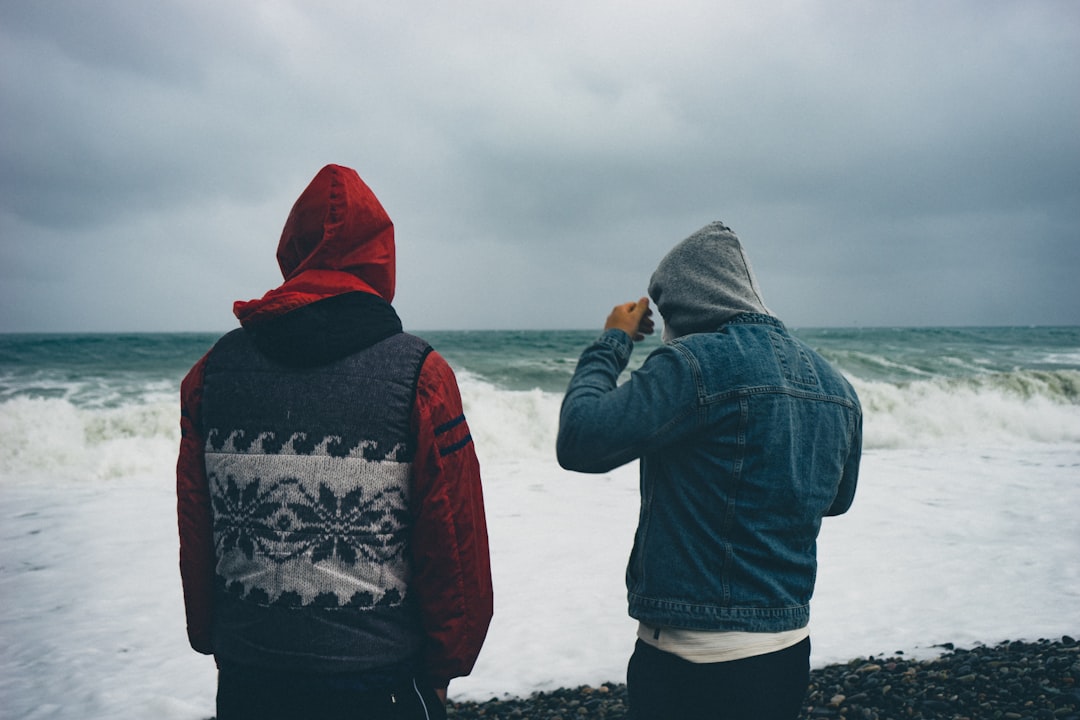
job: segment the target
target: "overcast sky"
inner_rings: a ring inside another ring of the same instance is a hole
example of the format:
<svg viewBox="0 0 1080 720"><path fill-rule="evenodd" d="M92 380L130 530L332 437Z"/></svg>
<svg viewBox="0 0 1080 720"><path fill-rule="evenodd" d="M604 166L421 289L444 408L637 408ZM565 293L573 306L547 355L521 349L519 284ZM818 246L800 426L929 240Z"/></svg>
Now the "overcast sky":
<svg viewBox="0 0 1080 720"><path fill-rule="evenodd" d="M0 4L0 331L218 331L235 326L231 301L258 297L281 281L273 253L291 204L321 166L333 162L356 168L395 221L398 246L398 309L408 329L599 328L612 305L644 295L650 273L671 245L711 221L722 220L742 237L770 308L791 326L1080 324L1080 2L1035 0L766 2L562 0L526 1L6 0Z"/></svg>

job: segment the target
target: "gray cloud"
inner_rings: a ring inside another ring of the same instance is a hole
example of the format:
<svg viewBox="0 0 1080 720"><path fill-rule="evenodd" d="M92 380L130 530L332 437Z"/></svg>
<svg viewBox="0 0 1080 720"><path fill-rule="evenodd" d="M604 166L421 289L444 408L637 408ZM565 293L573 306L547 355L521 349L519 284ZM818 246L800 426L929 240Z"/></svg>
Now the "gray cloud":
<svg viewBox="0 0 1080 720"><path fill-rule="evenodd" d="M483 3L178 2L37 3L26 0L0 5L0 331L220 329L231 325L230 301L259 295L278 281L272 252L291 202L321 165L333 161L355 167L379 195L398 227L400 311L412 328L596 327L613 304L642 294L649 274L670 245L713 219L726 220L745 240L771 307L793 325L970 324L1074 324L1080 322L1080 137L1080 8L1066 1L871 4L852 2L713 3L685 1L647 8L609 2Z"/></svg>

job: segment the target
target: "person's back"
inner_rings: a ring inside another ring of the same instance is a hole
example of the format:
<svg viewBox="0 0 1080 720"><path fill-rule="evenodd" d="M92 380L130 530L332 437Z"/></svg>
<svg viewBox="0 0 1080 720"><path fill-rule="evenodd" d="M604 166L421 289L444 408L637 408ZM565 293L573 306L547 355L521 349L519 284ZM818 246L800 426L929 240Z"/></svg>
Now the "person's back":
<svg viewBox="0 0 1080 720"><path fill-rule="evenodd" d="M304 368L279 364L259 350L246 332L238 329L217 343L208 358L204 372L202 418L207 444L205 458L217 540L217 584L214 645L219 662L310 672L340 673L400 667L407 673L425 638L415 610L405 603L412 564L408 549L410 476L416 448L410 429L413 383L429 350L426 342L402 332L330 363Z"/></svg>
<svg viewBox="0 0 1080 720"><path fill-rule="evenodd" d="M854 491L853 455L861 423L857 399L849 384L814 351L788 333L780 321L766 315L742 313L714 332L684 335L653 354L677 353L681 372L667 381L687 389L682 408L697 417L693 431L640 456L643 491L650 499L643 507L638 541L627 573L631 615L647 624L691 626L698 629L779 632L806 626L817 565L812 549L823 516L846 511ZM839 486L844 474L853 481Z"/></svg>
<svg viewBox="0 0 1080 720"><path fill-rule="evenodd" d="M234 305L242 327L222 337L182 382L182 438L177 480L182 572L190 642L196 651L214 655L219 667L218 718L322 717L327 718L438 717L449 679L469 673L486 635L493 602L479 469L454 376L444 359L421 338L405 333L391 304L395 282L393 226L375 197L354 171L332 164L320 172L293 206L278 246L278 259L286 282L258 299Z"/></svg>
<svg viewBox="0 0 1080 720"><path fill-rule="evenodd" d="M809 605L816 573L816 540L822 516L846 512L853 498L861 452L862 418L857 396L849 383L817 353L795 337L766 308L737 236L716 222L681 242L666 255L651 278L649 291L665 321L665 345L654 351L624 384L616 382L639 338L652 331L648 298L614 308L601 338L583 353L563 401L557 447L559 461L566 469L599 473L640 458L641 511L626 575L630 615L639 621L638 640L628 671L631 717L651 720L707 718L794 719L807 686L809 652Z"/></svg>

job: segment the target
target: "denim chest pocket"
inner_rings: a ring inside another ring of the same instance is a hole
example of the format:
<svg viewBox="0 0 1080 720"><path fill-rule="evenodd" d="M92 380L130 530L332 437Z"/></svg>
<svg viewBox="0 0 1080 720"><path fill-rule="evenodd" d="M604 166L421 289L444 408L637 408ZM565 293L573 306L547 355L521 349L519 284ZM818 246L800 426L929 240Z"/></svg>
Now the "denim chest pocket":
<svg viewBox="0 0 1080 720"><path fill-rule="evenodd" d="M774 353L785 379L792 383L808 387L820 388L820 382L814 367L806 350L791 338L771 331L769 334Z"/></svg>

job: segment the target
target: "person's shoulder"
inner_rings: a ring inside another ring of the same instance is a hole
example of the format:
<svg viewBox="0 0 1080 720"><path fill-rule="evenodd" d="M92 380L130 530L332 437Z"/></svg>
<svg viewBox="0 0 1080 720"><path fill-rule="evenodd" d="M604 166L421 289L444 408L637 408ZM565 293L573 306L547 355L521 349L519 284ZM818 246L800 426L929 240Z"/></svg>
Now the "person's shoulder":
<svg viewBox="0 0 1080 720"><path fill-rule="evenodd" d="M432 348L425 338L410 332L402 331L389 336L389 339L398 343L419 347Z"/></svg>
<svg viewBox="0 0 1080 720"><path fill-rule="evenodd" d="M419 380L422 385L437 386L449 382L456 383L456 376L450 364L440 352L418 336L411 335L416 347L421 353Z"/></svg>
<svg viewBox="0 0 1080 720"><path fill-rule="evenodd" d="M642 365L657 368L666 364L674 364L691 368L700 365L698 358L703 355L709 355L713 353L708 349L714 345L704 334L690 334L665 342L651 350Z"/></svg>
<svg viewBox="0 0 1080 720"><path fill-rule="evenodd" d="M733 339L730 335L723 332L723 328L716 331L691 333L683 335L668 342L658 348L653 352L666 351L672 351L682 353L689 353L695 355L703 353L709 354L717 352L717 348L732 343Z"/></svg>
<svg viewBox="0 0 1080 720"><path fill-rule="evenodd" d="M251 334L242 327L237 327L219 337L210 348L207 353L208 356L217 353L221 353L234 348L252 346L252 341Z"/></svg>
<svg viewBox="0 0 1080 720"><path fill-rule="evenodd" d="M694 373L703 373L711 375L739 373L752 364L762 348L762 340L757 335L758 330L751 330L748 336L744 327L730 333L726 325L714 331L694 333L678 337L656 351L658 358L671 357L690 368Z"/></svg>

